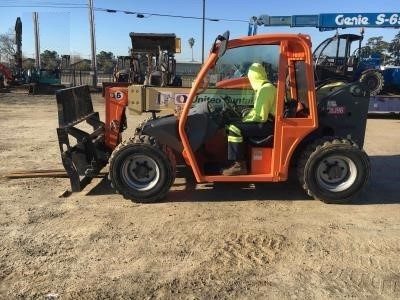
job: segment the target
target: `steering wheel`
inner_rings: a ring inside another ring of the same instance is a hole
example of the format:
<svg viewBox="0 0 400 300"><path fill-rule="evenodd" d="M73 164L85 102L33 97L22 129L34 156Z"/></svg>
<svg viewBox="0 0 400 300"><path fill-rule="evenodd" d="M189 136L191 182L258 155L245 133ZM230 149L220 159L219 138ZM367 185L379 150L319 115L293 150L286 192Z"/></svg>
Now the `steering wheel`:
<svg viewBox="0 0 400 300"><path fill-rule="evenodd" d="M206 102L207 108L207 110L210 115L215 115L213 114L217 113L217 108L214 103L213 103L209 101Z"/></svg>
<svg viewBox="0 0 400 300"><path fill-rule="evenodd" d="M222 102L222 109L221 111L222 117L225 123L227 123L234 120L239 120L242 118L242 114L236 109L236 104L234 104L234 106L225 99L221 98Z"/></svg>
<svg viewBox="0 0 400 300"><path fill-rule="evenodd" d="M207 110L208 114L210 117L220 128L224 126L222 111L222 108L215 105L216 104L209 101L206 101Z"/></svg>
<svg viewBox="0 0 400 300"><path fill-rule="evenodd" d="M207 103L207 107L208 111L211 116L211 117L218 125L222 127L233 120L238 120L242 118L241 114L227 101L226 100L221 98L222 103L221 104L223 105L217 106L213 103L208 101Z"/></svg>

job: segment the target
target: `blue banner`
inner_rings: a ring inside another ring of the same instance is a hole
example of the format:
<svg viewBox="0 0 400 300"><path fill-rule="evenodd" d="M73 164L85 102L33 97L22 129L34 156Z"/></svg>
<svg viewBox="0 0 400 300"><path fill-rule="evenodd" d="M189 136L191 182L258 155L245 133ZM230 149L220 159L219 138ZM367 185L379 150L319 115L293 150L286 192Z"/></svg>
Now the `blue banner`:
<svg viewBox="0 0 400 300"><path fill-rule="evenodd" d="M400 13L339 13L335 14L319 14L319 27L324 28L335 28L358 27L385 27L400 28Z"/></svg>

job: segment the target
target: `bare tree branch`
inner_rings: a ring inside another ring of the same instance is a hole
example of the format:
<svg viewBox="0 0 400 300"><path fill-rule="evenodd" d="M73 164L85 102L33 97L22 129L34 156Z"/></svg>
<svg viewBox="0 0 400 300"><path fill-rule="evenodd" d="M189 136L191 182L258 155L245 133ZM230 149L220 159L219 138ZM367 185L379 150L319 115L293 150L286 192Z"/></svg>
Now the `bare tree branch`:
<svg viewBox="0 0 400 300"><path fill-rule="evenodd" d="M1 60L6 62L10 62L13 60L16 53L16 45L14 39L14 34L12 29L11 30L10 28L8 32L4 34L0 34L0 46Z"/></svg>

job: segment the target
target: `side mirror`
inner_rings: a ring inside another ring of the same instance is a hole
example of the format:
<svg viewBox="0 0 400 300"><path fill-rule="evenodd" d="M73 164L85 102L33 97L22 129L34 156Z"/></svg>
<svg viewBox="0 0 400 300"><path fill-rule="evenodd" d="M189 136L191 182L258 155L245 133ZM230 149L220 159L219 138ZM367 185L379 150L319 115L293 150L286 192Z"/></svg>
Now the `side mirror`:
<svg viewBox="0 0 400 300"><path fill-rule="evenodd" d="M219 45L218 50L218 57L219 57L223 56L226 51L227 47L227 44L229 40L229 31L227 31L222 35L218 35L213 44L212 48L212 52L214 52L215 53L217 49L217 44Z"/></svg>
<svg viewBox="0 0 400 300"><path fill-rule="evenodd" d="M228 42L229 40L229 36L230 32L228 31L227 31L221 36L220 37L220 45L219 49L218 56L219 57L223 56L226 51Z"/></svg>

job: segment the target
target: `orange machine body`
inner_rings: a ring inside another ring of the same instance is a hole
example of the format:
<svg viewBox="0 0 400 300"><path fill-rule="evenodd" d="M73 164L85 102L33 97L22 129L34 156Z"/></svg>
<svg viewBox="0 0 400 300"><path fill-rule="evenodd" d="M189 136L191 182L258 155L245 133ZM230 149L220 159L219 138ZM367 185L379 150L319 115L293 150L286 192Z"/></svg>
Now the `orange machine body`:
<svg viewBox="0 0 400 300"><path fill-rule="evenodd" d="M128 87L106 87L105 92L105 99L106 103L105 112L105 143L108 148L113 149L121 142L122 138L121 133L126 127L126 122L125 111L128 104Z"/></svg>
<svg viewBox="0 0 400 300"><path fill-rule="evenodd" d="M307 35L280 34L278 35L262 35L246 37L229 41L229 48L239 47L249 45L274 43L280 46L279 75L277 83L277 94L274 139L274 146L269 148L248 146L248 161L250 169L248 174L239 176L207 175L202 165L202 161L192 150L185 130L187 117L192 104L195 99L197 90L201 89L201 83L207 75L207 71L212 68L218 58L217 53L211 53L197 77L195 84L189 95L188 101L183 109L179 122L179 133L184 146L183 155L186 161L191 167L197 182L262 182L283 181L287 180L291 158L301 141L318 127L318 120L315 95L314 77L312 65L311 42ZM289 92L292 98L300 98L296 89L295 64L300 61L305 65L304 75L306 79L304 95L307 100L308 114L286 118L284 114L285 99ZM217 87L228 88L234 88L247 87L249 84L247 79L239 78L224 81L216 84ZM220 149L218 144L208 148ZM217 138L220 144L224 143L223 138ZM286 85L289 77L290 85Z"/></svg>
<svg viewBox="0 0 400 300"><path fill-rule="evenodd" d="M190 145L189 138L186 131L188 114L202 88L202 84L206 79L218 58L218 54L212 52L200 71L190 91L186 102L177 119L177 127L179 138L183 146L183 152L177 153L193 171L195 177L198 182L274 182L287 180L291 158L300 142L308 135L318 127L318 122L312 64L311 43L309 37L304 35L284 34L277 35L263 35L251 36L229 41L228 48L232 48L256 44L275 44L280 47L279 74L277 81L277 96L273 147L258 147L247 144L249 173L245 175L235 176L227 176L207 172L205 165L210 161L221 161L226 160L226 136L223 129L216 136L205 144L201 151L193 151ZM128 104L128 87L107 87L105 94L106 103L105 144L113 150L121 141L121 133L125 125L125 110ZM284 108L288 92L292 98L299 98L295 73L296 65L300 60L305 66L304 75L306 79L304 95L307 100L307 114L298 115L288 118L284 116ZM224 89L249 89L249 82L247 78L237 78L219 81L214 87Z"/></svg>

